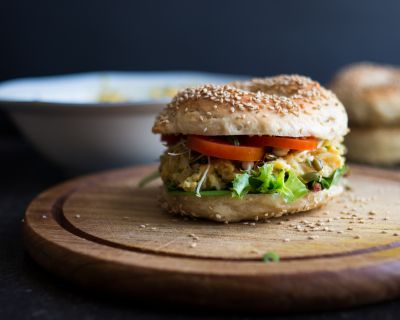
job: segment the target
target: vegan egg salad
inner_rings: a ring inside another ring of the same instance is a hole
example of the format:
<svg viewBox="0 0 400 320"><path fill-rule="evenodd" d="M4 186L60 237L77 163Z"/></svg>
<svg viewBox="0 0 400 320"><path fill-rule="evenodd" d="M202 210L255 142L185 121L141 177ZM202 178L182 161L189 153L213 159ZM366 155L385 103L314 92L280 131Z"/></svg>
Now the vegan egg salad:
<svg viewBox="0 0 400 320"><path fill-rule="evenodd" d="M329 189L331 185L336 184L341 176L345 173L344 156L345 147L338 141L319 140L311 137L303 138L263 136L225 136L165 135L161 138L167 144L167 149L161 157L160 174L168 192L172 194L194 194L198 196L214 196L232 194L233 197L240 198L247 194L277 194L287 203L293 202L309 193Z"/></svg>

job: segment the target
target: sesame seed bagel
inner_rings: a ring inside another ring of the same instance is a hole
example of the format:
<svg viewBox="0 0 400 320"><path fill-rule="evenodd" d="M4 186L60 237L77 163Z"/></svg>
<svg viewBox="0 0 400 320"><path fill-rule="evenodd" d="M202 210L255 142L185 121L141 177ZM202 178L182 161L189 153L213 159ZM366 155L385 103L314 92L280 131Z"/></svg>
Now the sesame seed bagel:
<svg viewBox="0 0 400 320"><path fill-rule="evenodd" d="M368 126L373 127L391 125L400 125L400 68L390 66L367 63L360 63L347 66L338 72L334 78L330 87L337 95L346 107L349 117L351 123L359 126Z"/></svg>
<svg viewBox="0 0 400 320"><path fill-rule="evenodd" d="M170 213L207 219L222 222L236 222L248 220L258 221L290 214L307 211L316 208L321 207L335 197L342 193L344 189L342 185L336 185L328 189L317 192L310 192L304 197L292 203L287 203L276 194L248 194L241 199L235 199L230 196L204 197L189 196L181 195L177 196L168 194L164 189L163 196L164 206Z"/></svg>
<svg viewBox="0 0 400 320"><path fill-rule="evenodd" d="M350 133L346 138L345 142L348 148L347 157L351 160L356 162L388 166L400 164L400 128L386 127L388 128L352 128Z"/></svg>
<svg viewBox="0 0 400 320"><path fill-rule="evenodd" d="M329 140L343 137L347 132L347 115L343 106L333 93L309 78L297 75L281 75L274 77L232 83L225 85L215 85L209 84L194 88L189 88L179 92L157 118L153 128L153 133L170 134L225 135L260 135L302 137L314 136L321 139Z"/></svg>

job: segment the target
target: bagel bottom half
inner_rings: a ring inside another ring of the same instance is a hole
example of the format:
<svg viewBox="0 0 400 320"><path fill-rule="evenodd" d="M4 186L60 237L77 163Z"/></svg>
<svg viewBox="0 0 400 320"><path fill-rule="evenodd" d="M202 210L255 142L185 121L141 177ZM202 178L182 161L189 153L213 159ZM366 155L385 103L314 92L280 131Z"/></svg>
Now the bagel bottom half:
<svg viewBox="0 0 400 320"><path fill-rule="evenodd" d="M352 128L350 133L345 137L345 142L347 149L347 158L351 161L376 165L381 165L388 166L400 164L400 128Z"/></svg>
<svg viewBox="0 0 400 320"><path fill-rule="evenodd" d="M289 214L306 211L323 206L332 198L342 193L344 189L342 185L334 185L328 189L317 192L310 192L305 196L292 203L287 203L277 194L249 194L240 199L233 198L230 196L220 196L198 197L191 195L170 195L164 189L162 197L165 203L165 207L170 213L177 214L199 218L203 218L220 222L237 222L247 220L257 221Z"/></svg>

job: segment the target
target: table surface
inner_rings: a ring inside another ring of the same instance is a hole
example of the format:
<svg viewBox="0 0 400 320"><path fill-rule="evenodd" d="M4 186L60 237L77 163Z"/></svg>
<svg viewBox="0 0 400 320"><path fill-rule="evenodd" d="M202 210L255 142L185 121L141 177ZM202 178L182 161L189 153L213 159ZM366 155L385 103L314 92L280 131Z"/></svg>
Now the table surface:
<svg viewBox="0 0 400 320"><path fill-rule="evenodd" d="M400 315L400 300L346 310L331 312L285 315L277 315L263 314L259 315L241 314L233 314L190 309L183 306L175 307L163 305L155 306L153 304L134 301L119 301L109 296L84 291L49 274L38 266L25 253L22 246L20 225L25 209L34 196L45 189L68 178L68 176L41 157L19 137L0 137L0 152L3 171L0 180L0 319L68 319L72 318L87 319L157 319L165 318L184 319L191 317L202 319L304 319L381 319L398 319Z"/></svg>

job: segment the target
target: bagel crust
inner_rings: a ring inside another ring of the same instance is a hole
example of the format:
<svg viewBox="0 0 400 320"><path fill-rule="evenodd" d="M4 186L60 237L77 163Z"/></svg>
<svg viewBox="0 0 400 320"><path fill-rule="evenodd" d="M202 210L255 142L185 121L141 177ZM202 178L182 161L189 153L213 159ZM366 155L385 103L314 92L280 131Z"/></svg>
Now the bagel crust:
<svg viewBox="0 0 400 320"><path fill-rule="evenodd" d="M400 164L400 128L392 128L353 128L348 136L346 137L345 142L348 148L348 152L347 157L351 160L356 162L365 163L376 165L383 165L388 166Z"/></svg>
<svg viewBox="0 0 400 320"><path fill-rule="evenodd" d="M153 133L172 134L223 135L266 135L275 136L306 137L313 136L320 139L332 140L337 138L341 139L347 132L347 115L343 106L333 93L309 78L297 75L283 75L274 77L233 83L221 86L209 84L194 88L185 89L177 94L172 101L161 113L157 118L153 128Z"/></svg>
<svg viewBox="0 0 400 320"><path fill-rule="evenodd" d="M342 193L344 189L342 185L335 185L327 189L317 192L310 192L305 196L292 203L287 203L277 194L247 194L241 199L232 198L231 196L220 196L198 197L190 195L170 195L164 189L163 194L164 207L171 213L212 220L219 222L236 222L248 220L259 221L263 221L275 217L306 211L320 207L326 204L331 199Z"/></svg>
<svg viewBox="0 0 400 320"><path fill-rule="evenodd" d="M350 121L353 125L374 127L385 126L400 126L400 68L390 66L367 63L360 63L347 66L339 71L333 80L330 87L336 94L346 107Z"/></svg>

